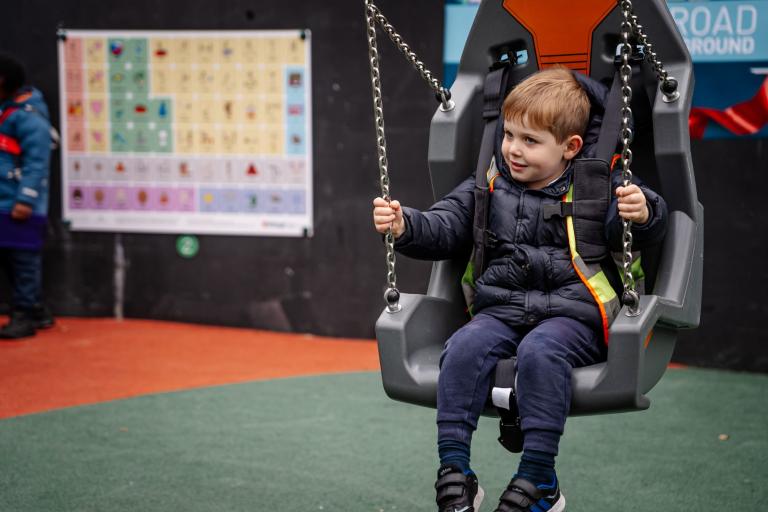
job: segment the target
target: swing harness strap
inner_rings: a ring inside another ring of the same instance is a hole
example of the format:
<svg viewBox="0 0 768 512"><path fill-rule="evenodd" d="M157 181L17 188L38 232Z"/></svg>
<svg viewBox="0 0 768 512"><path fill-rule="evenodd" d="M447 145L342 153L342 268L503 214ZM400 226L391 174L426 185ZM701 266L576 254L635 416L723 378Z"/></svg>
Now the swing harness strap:
<svg viewBox="0 0 768 512"><path fill-rule="evenodd" d="M619 137L621 129L622 83L618 72L616 72L605 103L605 112L603 116L595 151L595 157L610 163L619 143Z"/></svg>
<svg viewBox="0 0 768 512"><path fill-rule="evenodd" d="M473 229L473 239L474 243L473 254L471 261L473 280L477 280L483 272L485 264L485 249L493 239L493 235L487 231L489 196L489 183L487 177L487 162L491 160L494 151L497 128L497 122L501 112L502 105L508 89L511 61L495 63L486 77L484 85L484 97L483 118L485 122L475 175L475 186L474 191L475 205Z"/></svg>

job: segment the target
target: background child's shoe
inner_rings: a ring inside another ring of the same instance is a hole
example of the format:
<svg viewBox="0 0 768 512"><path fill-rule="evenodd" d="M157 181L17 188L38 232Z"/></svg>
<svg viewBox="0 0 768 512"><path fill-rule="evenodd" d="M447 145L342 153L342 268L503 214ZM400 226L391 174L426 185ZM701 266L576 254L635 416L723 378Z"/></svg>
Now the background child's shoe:
<svg viewBox="0 0 768 512"><path fill-rule="evenodd" d="M54 318L49 308L43 304L37 304L28 311L34 322L36 329L46 329L52 327L55 323Z"/></svg>
<svg viewBox="0 0 768 512"><path fill-rule="evenodd" d="M477 512L484 496L484 491L478 484L478 479L474 473L466 474L458 467L450 465L444 465L439 468L435 485L436 493L436 501L439 512Z"/></svg>
<svg viewBox="0 0 768 512"><path fill-rule="evenodd" d="M0 339L17 339L34 336L36 332L35 324L34 320L28 311L20 309L14 309L11 313L9 322L0 329Z"/></svg>
<svg viewBox="0 0 768 512"><path fill-rule="evenodd" d="M553 485L547 486L536 486L530 481L518 477L514 477L511 481L506 490L501 496L499 505L495 512L527 512L532 511L565 512L565 499L559 489L559 485L556 480Z"/></svg>

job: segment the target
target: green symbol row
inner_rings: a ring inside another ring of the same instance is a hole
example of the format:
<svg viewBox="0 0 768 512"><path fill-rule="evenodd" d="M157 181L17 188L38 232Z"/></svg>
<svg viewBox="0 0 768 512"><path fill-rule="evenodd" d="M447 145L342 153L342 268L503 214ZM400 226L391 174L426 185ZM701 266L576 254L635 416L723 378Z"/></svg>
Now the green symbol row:
<svg viewBox="0 0 768 512"><path fill-rule="evenodd" d="M113 123L132 122L142 122L169 123L173 120L172 103L168 98L156 98L150 99L146 96L140 95L129 98L110 98L110 119Z"/></svg>
<svg viewBox="0 0 768 512"><path fill-rule="evenodd" d="M111 65L121 65L127 62L136 63L142 63L146 65L148 61L148 40L144 38L109 38L107 43L108 61Z"/></svg>
<svg viewBox="0 0 768 512"><path fill-rule="evenodd" d="M163 125L159 126L154 129L150 129L146 126L142 125L137 125L131 129L124 127L112 127L110 135L111 151L116 152L159 153L173 153L173 134L170 125Z"/></svg>

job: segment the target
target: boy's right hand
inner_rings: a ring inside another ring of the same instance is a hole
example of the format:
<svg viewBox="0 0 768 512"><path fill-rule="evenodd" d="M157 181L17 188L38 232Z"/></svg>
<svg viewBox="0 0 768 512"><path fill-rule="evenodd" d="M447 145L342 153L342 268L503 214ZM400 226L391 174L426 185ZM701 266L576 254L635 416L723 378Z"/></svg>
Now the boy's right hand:
<svg viewBox="0 0 768 512"><path fill-rule="evenodd" d="M384 234L391 228L395 239L399 238L405 231L406 227L403 217L402 209L400 203L394 199L388 203L384 198L378 197L373 200L373 215L374 225L377 232Z"/></svg>

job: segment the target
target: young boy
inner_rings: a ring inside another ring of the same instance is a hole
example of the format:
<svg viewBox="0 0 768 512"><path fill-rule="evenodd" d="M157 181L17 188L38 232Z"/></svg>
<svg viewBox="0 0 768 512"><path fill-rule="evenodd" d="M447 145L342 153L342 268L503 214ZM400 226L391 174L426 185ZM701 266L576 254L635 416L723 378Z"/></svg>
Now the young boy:
<svg viewBox="0 0 768 512"><path fill-rule="evenodd" d="M536 73L519 84L503 103L503 139L495 154L500 174L492 180L487 226L496 240L487 250L487 267L476 282L473 319L449 338L441 357L437 404L438 448L440 464L436 486L439 512L474 512L483 496L476 476L470 467L470 441L490 391L493 372L498 360L517 356L517 398L524 436L523 453L516 473L501 498L496 512L545 510L556 512L565 511L565 500L559 489L554 462L570 405L572 369L606 360L606 350L599 307L573 267L564 220L557 216L546 219L541 207L559 203L573 180L571 161L583 153L592 104L604 101L606 90L599 84L560 67ZM473 244L474 177L470 177L425 213L402 206L395 200L374 199L374 226L381 234L392 228L397 250L408 257L436 260L467 256ZM622 218L633 221L634 248L661 242L666 229L667 213L663 198L642 185L621 186L620 171L611 173L616 196L610 205L605 224L609 245L616 251L621 247Z"/></svg>

